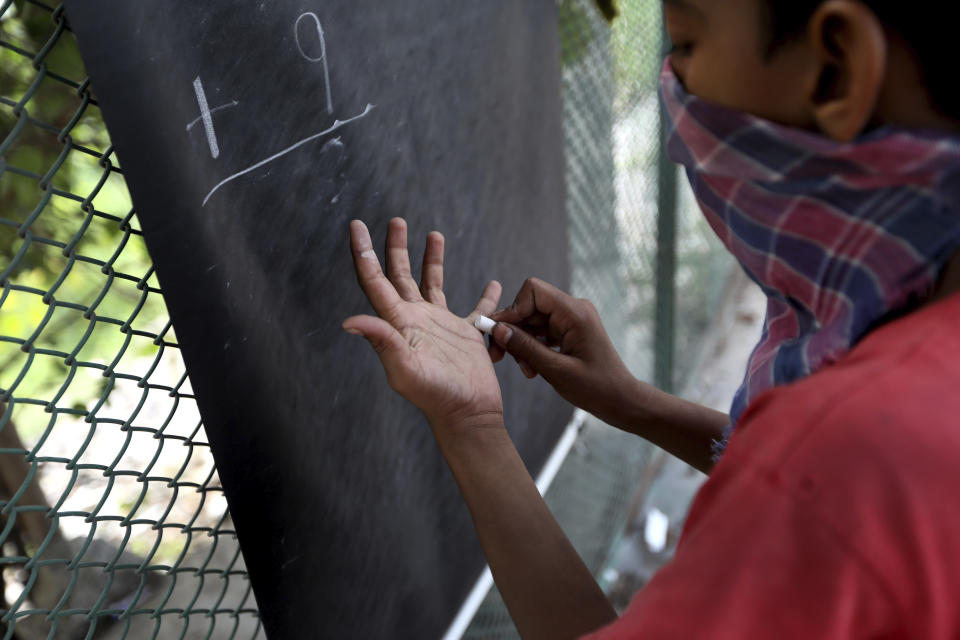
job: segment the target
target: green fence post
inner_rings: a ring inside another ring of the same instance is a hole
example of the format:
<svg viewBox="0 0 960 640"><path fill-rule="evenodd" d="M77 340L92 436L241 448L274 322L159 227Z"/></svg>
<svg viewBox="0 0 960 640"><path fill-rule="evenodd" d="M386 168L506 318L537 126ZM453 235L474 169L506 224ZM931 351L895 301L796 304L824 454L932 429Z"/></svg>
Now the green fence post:
<svg viewBox="0 0 960 640"><path fill-rule="evenodd" d="M658 195L655 314L654 327L654 382L662 390L672 392L674 388L674 357L676 337L675 324L676 248L677 200L677 168L667 156L665 142L666 121L661 104L660 121L660 136L658 152ZM669 41L664 31L661 38L665 45Z"/></svg>

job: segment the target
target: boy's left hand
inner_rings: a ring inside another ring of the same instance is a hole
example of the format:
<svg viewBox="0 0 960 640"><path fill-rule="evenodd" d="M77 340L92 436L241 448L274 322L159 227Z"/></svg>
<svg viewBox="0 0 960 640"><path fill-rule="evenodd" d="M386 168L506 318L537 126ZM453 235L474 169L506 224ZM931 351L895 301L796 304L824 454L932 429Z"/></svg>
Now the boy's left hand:
<svg viewBox="0 0 960 640"><path fill-rule="evenodd" d="M406 223L401 217L390 220L386 246L387 274L383 273L366 226L357 219L350 223L351 248L358 281L379 317L366 315L352 316L343 322L343 329L368 339L384 366L390 386L419 408L431 423L438 438L458 428L495 423L502 418L502 402L499 384L481 334L471 323L477 314L489 315L495 310L501 294L500 284L493 280L486 287L474 311L464 319L447 310L443 289L443 236L435 231L427 236L420 287L412 277L407 245Z"/></svg>

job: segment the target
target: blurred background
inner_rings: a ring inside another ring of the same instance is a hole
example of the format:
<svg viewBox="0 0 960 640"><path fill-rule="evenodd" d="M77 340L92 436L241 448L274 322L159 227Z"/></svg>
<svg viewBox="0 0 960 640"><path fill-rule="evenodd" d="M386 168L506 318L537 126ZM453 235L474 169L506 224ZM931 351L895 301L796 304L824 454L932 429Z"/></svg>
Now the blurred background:
<svg viewBox="0 0 960 640"><path fill-rule="evenodd" d="M0 543L3 584L0 630L4 638L263 638L254 600L190 384L119 165L64 13L59 7L32 0L0 0ZM664 49L660 0L620 0L618 17L609 23L593 0L558 0L572 294L593 300L625 361L638 378L726 411L762 319L762 297L746 280L708 228L678 171L665 159L656 86ZM545 496L551 508L619 610L669 557L689 503L704 477L641 440L579 415L577 436ZM470 613L465 638L513 638L517 635L494 587Z"/></svg>

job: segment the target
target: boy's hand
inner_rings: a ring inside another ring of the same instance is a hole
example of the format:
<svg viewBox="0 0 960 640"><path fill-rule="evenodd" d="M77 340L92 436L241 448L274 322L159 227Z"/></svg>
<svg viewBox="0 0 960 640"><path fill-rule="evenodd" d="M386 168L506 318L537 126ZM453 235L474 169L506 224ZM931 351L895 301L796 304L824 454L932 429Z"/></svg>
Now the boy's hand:
<svg viewBox="0 0 960 640"><path fill-rule="evenodd" d="M443 236L436 231L428 235L419 288L412 276L407 247L406 224L403 219L395 218L390 221L386 246L387 275L383 274L366 226L357 219L350 223L351 247L358 281L379 317L364 315L349 317L342 325L346 331L365 337L376 351L385 369L389 385L425 413L439 439L452 426L502 424L502 404L500 387L480 333L471 322L477 314L491 314L500 299L501 287L495 280L487 285L474 311L465 320L447 310L443 289Z"/></svg>
<svg viewBox="0 0 960 640"><path fill-rule="evenodd" d="M636 389L635 380L621 360L606 332L594 306L587 300L574 298L542 280L531 278L524 283L511 306L489 316L498 323L494 329L495 343L490 348L491 359L498 362L506 352L514 356L528 377L533 378L539 373L569 402L612 424L617 424L622 420L618 413L625 406L624 397Z"/></svg>

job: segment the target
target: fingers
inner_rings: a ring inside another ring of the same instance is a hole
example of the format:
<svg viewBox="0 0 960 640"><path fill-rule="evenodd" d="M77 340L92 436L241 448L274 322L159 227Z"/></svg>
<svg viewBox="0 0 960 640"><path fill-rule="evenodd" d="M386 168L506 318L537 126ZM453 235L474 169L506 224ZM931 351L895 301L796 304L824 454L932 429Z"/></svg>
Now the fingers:
<svg viewBox="0 0 960 640"><path fill-rule="evenodd" d="M349 333L362 336L368 341L377 353L390 379L399 372L408 360L410 348L408 344L394 327L383 319L367 315L360 315L348 318L342 324L342 328Z"/></svg>
<svg viewBox="0 0 960 640"><path fill-rule="evenodd" d="M488 316L492 314L498 305L502 292L502 287L498 281L491 281L486 286L473 312L468 317L468 319L474 317L478 314ZM491 339L488 346L488 352L493 363L499 362L504 356L504 350L495 341Z"/></svg>
<svg viewBox="0 0 960 640"><path fill-rule="evenodd" d="M394 286L385 276L382 271L367 228L360 220L353 220L350 224L351 248L356 273L359 284L378 315L389 318L402 300Z"/></svg>
<svg viewBox="0 0 960 640"><path fill-rule="evenodd" d="M399 294L404 300L414 302L422 299L419 288L412 276L407 245L407 228L405 220L401 218L392 218L389 223L386 244L386 255L387 277L394 286Z"/></svg>
<svg viewBox="0 0 960 640"><path fill-rule="evenodd" d="M528 333L515 326L499 322L494 328L494 338L503 350L512 355L517 360L527 377L533 377L539 372L548 382L553 380L564 367L569 365L570 358L553 350Z"/></svg>
<svg viewBox="0 0 960 640"><path fill-rule="evenodd" d="M443 289L444 236L438 232L431 232L427 237L422 268L421 283L420 291L424 299L432 303L446 307L446 301Z"/></svg>
<svg viewBox="0 0 960 640"><path fill-rule="evenodd" d="M531 368L526 362L520 359L514 358L520 368L525 377L529 379L533 379L538 375L536 371Z"/></svg>
<svg viewBox="0 0 960 640"><path fill-rule="evenodd" d="M548 319L553 314L570 306L573 298L559 289L550 284L536 278L530 278L525 281L511 306L490 316L495 320L519 325L532 322L536 324L535 318Z"/></svg>
<svg viewBox="0 0 960 640"><path fill-rule="evenodd" d="M489 282L485 288L473 312L468 317L474 316L478 314L488 316L495 311L499 302L502 292L502 287L499 282L494 280Z"/></svg>
<svg viewBox="0 0 960 640"><path fill-rule="evenodd" d="M553 286L537 278L531 278L524 282L511 307L488 314L493 320L512 324L538 337L544 338L548 345L554 345L562 336L562 330L551 322L551 313L557 309L563 299L569 296ZM491 341L488 351L494 364L502 360L506 352L501 344Z"/></svg>
<svg viewBox="0 0 960 640"><path fill-rule="evenodd" d="M494 340L490 340L488 347L488 352L493 363L499 362L504 358L505 352L503 348Z"/></svg>

